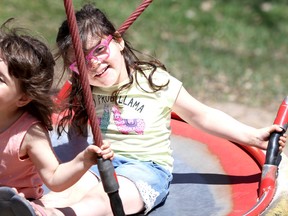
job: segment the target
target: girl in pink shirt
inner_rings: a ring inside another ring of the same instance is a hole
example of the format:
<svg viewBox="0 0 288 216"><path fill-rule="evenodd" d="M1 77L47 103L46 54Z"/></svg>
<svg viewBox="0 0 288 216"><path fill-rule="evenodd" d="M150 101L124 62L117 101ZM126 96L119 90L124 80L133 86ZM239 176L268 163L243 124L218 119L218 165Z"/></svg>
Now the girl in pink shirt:
<svg viewBox="0 0 288 216"><path fill-rule="evenodd" d="M53 103L50 92L53 81L55 63L52 55L47 46L42 42L34 37L30 36L20 29L14 28L8 28L9 19L0 27L0 205L0 213L6 215L30 215L32 205L25 199L34 200L41 198L43 194L42 187L43 183L51 190L56 192L64 190L71 186L81 178L81 177L92 165L97 163L97 155L105 159L112 159L114 154L110 149L110 144L106 142L100 148L95 145L91 145L81 152L72 160L66 163L60 164L52 149L50 140L48 130L52 130L52 122L51 117L53 110ZM13 202L5 205L11 197ZM22 196L17 195L18 191ZM36 204L32 207L36 209Z"/></svg>

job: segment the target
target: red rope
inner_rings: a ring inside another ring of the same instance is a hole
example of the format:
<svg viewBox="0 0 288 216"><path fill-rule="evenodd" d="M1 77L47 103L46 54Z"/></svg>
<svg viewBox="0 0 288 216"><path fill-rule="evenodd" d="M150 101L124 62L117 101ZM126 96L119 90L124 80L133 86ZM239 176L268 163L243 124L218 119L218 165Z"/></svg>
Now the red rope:
<svg viewBox="0 0 288 216"><path fill-rule="evenodd" d="M141 14L149 5L154 0L143 0L143 1L137 8L126 20L118 29L118 32L121 34L123 34L134 22Z"/></svg>
<svg viewBox="0 0 288 216"><path fill-rule="evenodd" d="M64 4L66 12L68 25L69 27L72 40L74 47L77 65L79 72L80 81L82 86L84 99L87 112L88 118L90 122L94 140L94 142L97 146L101 146L103 144L102 139L101 133L99 128L98 121L96 116L95 107L92 99L92 95L87 75L86 68L85 60L83 51L76 19L74 9L71 0L64 0Z"/></svg>

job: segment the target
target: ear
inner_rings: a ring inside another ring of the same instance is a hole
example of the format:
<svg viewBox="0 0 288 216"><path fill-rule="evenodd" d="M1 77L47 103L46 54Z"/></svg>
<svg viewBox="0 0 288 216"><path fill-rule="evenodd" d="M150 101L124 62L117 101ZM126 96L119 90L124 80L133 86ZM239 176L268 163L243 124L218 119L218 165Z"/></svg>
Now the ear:
<svg viewBox="0 0 288 216"><path fill-rule="evenodd" d="M23 94L19 99L17 102L17 106L20 107L22 107L26 105L32 101L32 99L31 99L25 94Z"/></svg>

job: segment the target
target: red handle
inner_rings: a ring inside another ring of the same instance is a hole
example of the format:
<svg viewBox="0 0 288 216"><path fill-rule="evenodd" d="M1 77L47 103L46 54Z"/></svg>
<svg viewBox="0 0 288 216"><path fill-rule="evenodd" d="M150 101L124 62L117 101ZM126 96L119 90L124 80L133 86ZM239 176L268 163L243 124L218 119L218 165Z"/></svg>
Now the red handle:
<svg viewBox="0 0 288 216"><path fill-rule="evenodd" d="M288 95L283 101L279 108L277 115L275 119L274 124L276 124L280 125L283 129L287 130L288 118Z"/></svg>

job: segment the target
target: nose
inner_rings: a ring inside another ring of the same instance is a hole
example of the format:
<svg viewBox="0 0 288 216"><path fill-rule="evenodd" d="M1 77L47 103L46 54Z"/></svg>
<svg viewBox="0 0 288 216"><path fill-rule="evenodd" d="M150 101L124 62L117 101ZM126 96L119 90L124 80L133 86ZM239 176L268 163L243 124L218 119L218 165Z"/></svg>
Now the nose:
<svg viewBox="0 0 288 216"><path fill-rule="evenodd" d="M97 58L92 58L91 60L90 58L89 67L91 69L97 69L100 65L102 62Z"/></svg>

